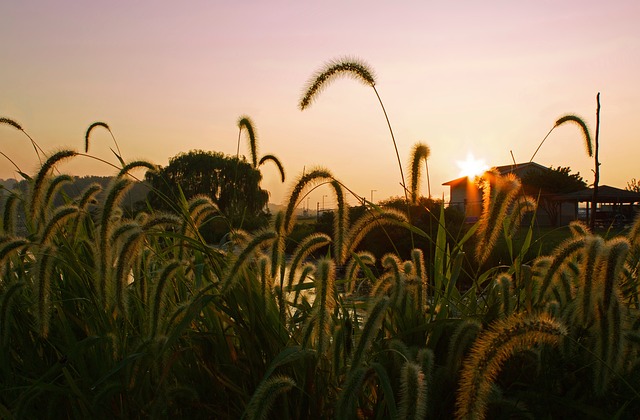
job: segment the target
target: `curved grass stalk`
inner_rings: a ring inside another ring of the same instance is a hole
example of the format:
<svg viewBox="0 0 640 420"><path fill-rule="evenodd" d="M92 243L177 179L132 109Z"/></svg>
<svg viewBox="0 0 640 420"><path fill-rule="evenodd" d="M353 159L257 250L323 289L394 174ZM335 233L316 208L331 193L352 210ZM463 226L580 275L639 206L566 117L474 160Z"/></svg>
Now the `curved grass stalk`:
<svg viewBox="0 0 640 420"><path fill-rule="evenodd" d="M239 118L237 125L239 129L238 148L238 156L239 154L239 146L240 136L243 129L246 130L248 138L251 157L252 167L257 168L258 166L257 153L257 136L255 131L253 122L249 116L244 115Z"/></svg>
<svg viewBox="0 0 640 420"><path fill-rule="evenodd" d="M286 236L284 222L285 215L281 210L274 216L273 229L277 234L276 239L272 245L270 258L271 262L271 267L270 276L275 280L278 274L279 268L281 273L279 281L282 285L284 281L282 274L282 269L284 265L285 237Z"/></svg>
<svg viewBox="0 0 640 420"><path fill-rule="evenodd" d="M351 370L347 376L343 384L339 395L336 408L336 418L343 419L356 418L357 400L361 392L362 386L370 369L369 367L359 366L356 368Z"/></svg>
<svg viewBox="0 0 640 420"><path fill-rule="evenodd" d="M0 345L4 350L8 344L11 325L10 318L15 299L18 293L26 284L24 281L17 281L7 286L0 299Z"/></svg>
<svg viewBox="0 0 640 420"><path fill-rule="evenodd" d="M333 218L334 246L334 254L337 261L340 265L344 264L344 260L340 257L343 255L343 250L345 238L349 223L348 207L346 203L342 186L340 182L334 179L330 183L335 193L337 208Z"/></svg>
<svg viewBox="0 0 640 420"><path fill-rule="evenodd" d="M289 199L282 223L281 230L286 234L290 233L293 228L295 221L294 212L299 203L300 197L304 191L313 186L323 182L331 182L334 178L330 171L323 168L314 168L309 173L301 175L298 179L289 195Z"/></svg>
<svg viewBox="0 0 640 420"><path fill-rule="evenodd" d="M174 260L165 265L159 275L157 281L150 303L151 309L151 313L149 319L149 336L151 340L155 339L159 328L159 325L163 311L166 306L166 295L164 290L169 279L173 277L181 265L181 262Z"/></svg>
<svg viewBox="0 0 640 420"><path fill-rule="evenodd" d="M238 256L230 267L225 276L221 288L222 292L226 293L229 289L235 285L238 276L240 272L245 266L251 262L251 258L260 247L266 246L277 238L277 234L271 230L265 230L254 235L253 239L248 243Z"/></svg>
<svg viewBox="0 0 640 420"><path fill-rule="evenodd" d="M40 153L41 151L42 156L46 157L46 153L42 149L35 141L22 127L22 126L15 121L9 118L1 117L0 120L0 125L3 124L9 125L20 131L25 134L32 144L32 145L41 165L42 163Z"/></svg>
<svg viewBox="0 0 640 420"><path fill-rule="evenodd" d="M506 319L497 321L485 332L481 334L474 344L471 352L463 365L456 403L456 418L482 420L485 416L492 385L496 378L503 363L519 350L541 344L558 345L562 337L568 333L563 325L544 314L525 316L513 315Z"/></svg>
<svg viewBox="0 0 640 420"><path fill-rule="evenodd" d="M590 325L596 316L594 298L594 286L597 286L597 279L599 275L601 254L604 252L604 240L598 236L589 236L585 246L585 250L579 279L578 308L577 312L583 326Z"/></svg>
<svg viewBox="0 0 640 420"><path fill-rule="evenodd" d="M372 230L376 227L386 225L395 225L404 226L408 221L407 216L401 212L397 210L389 208L380 208L378 211L366 213L355 222L350 228L345 238L345 243L343 248L343 252L339 260L344 263L347 257L353 253L364 237Z"/></svg>
<svg viewBox="0 0 640 420"><path fill-rule="evenodd" d="M137 160L124 164L123 162L123 167L121 168L116 176L121 177L127 174L131 171L135 169L145 168L149 170L154 172L158 170L158 166L150 162L142 160Z"/></svg>
<svg viewBox="0 0 640 420"><path fill-rule="evenodd" d="M555 123L554 128L566 123L571 122L577 124L581 129L585 143L586 148L588 156L593 157L593 145L590 133L587 125L584 120L577 116L573 115L565 115L557 120Z"/></svg>
<svg viewBox="0 0 640 420"><path fill-rule="evenodd" d="M394 135L386 110L379 94L375 86L376 84L374 74L367 64L359 60L350 58L342 58L329 62L319 70L313 74L306 84L303 95L299 103L300 110L304 110L314 101L321 91L327 87L332 81L345 76L353 78L372 88L381 106L390 132L400 171L403 188L408 209L409 207L409 202L405 179L401 161Z"/></svg>
<svg viewBox="0 0 640 420"><path fill-rule="evenodd" d="M504 273L495 278L493 292L495 294L496 300L500 302L503 314L506 317L511 315L513 307L511 300L512 288L512 283L510 275Z"/></svg>
<svg viewBox="0 0 640 420"><path fill-rule="evenodd" d="M12 252L21 250L22 248L27 247L32 243L24 238L16 238L8 237L6 238L2 238L2 241L0 243L0 265L4 264L7 258L9 258Z"/></svg>
<svg viewBox="0 0 640 420"><path fill-rule="evenodd" d="M420 306L421 313L426 308L428 293L428 277L425 264L424 255L421 249L414 248L411 252L411 259L413 263L413 266L416 272L415 275L418 283L417 292L417 302Z"/></svg>
<svg viewBox="0 0 640 420"><path fill-rule="evenodd" d="M126 178L115 178L108 189L108 193L104 202L102 212L100 218L100 226L98 244L98 249L99 261L96 275L99 282L98 292L104 306L106 307L108 301L107 292L108 280L111 274L111 253L112 247L111 240L111 234L113 227L113 215L119 204L122 200L125 193L132 187L133 183Z"/></svg>
<svg viewBox="0 0 640 420"><path fill-rule="evenodd" d="M21 200L20 196L14 192L13 192L7 196L4 203L2 225L2 233L11 236L16 234L16 219L17 209L19 204Z"/></svg>
<svg viewBox="0 0 640 420"><path fill-rule="evenodd" d="M448 376L455 379L458 375L459 368L466 355L480 333L482 329L480 322L470 319L466 319L460 321L454 331L449 342L446 363Z"/></svg>
<svg viewBox="0 0 640 420"><path fill-rule="evenodd" d="M289 270L287 284L289 288L292 286L298 266L313 252L318 249L331 243L331 239L328 235L321 233L314 233L304 238L298 246L292 255L291 262L289 266Z"/></svg>
<svg viewBox="0 0 640 420"><path fill-rule="evenodd" d="M607 244L607 256L603 271L604 279L603 303L605 311L608 311L614 293L614 288L616 285L628 253L630 248L630 245L626 239L622 237L611 239Z"/></svg>
<svg viewBox="0 0 640 420"><path fill-rule="evenodd" d="M321 258L317 264L314 283L316 296L313 304L312 315L306 327L305 337L313 337L314 339L318 360L320 360L326 351L331 336L332 318L332 313L336 304L335 293L335 267L333 261L326 258Z"/></svg>
<svg viewBox="0 0 640 420"><path fill-rule="evenodd" d="M138 227L130 230L131 233L124 239L116 263L116 291L115 295L116 299L116 306L120 311L123 316L126 316L128 307L125 292L129 282L129 275L132 265L133 260L136 258L144 236L142 230Z"/></svg>
<svg viewBox="0 0 640 420"><path fill-rule="evenodd" d="M308 80L305 86L303 95L299 103L300 110L305 110L332 81L345 76L350 77L362 83L371 87L375 86L375 77L371 69L364 63L356 59L342 58L337 60L333 60L329 62L322 68L315 72Z"/></svg>
<svg viewBox="0 0 640 420"><path fill-rule="evenodd" d="M382 296L373 302L372 309L368 313L368 317L361 334L355 349L352 360L351 370L358 368L362 364L365 353L370 347L373 340L380 329L388 308L389 306L389 298L386 296Z"/></svg>
<svg viewBox="0 0 640 420"><path fill-rule="evenodd" d="M270 161L274 163L278 169L279 172L281 176L281 182L285 183L285 171L283 166L279 159L275 156L271 154L267 154L267 155L262 156L258 163L258 167L261 166L268 161Z"/></svg>
<svg viewBox="0 0 640 420"><path fill-rule="evenodd" d="M411 202L415 204L418 202L418 193L420 182L420 163L424 160L426 166L430 153L430 148L426 145L420 142L414 145L411 155L410 170L410 186ZM429 197L431 197L430 190L430 185L429 188Z"/></svg>
<svg viewBox="0 0 640 420"><path fill-rule="evenodd" d="M383 267L387 272L389 280L393 281L393 285L390 285L391 290L390 297L390 304L394 307L398 307L405 293L406 285L406 278L400 269L401 261L395 254L387 254L381 258L381 262Z"/></svg>
<svg viewBox="0 0 640 420"><path fill-rule="evenodd" d="M283 375L275 375L260 384L249 401L242 419L253 420L265 420L270 418L270 410L276 399L282 394L289 392L292 388L296 386L295 382L291 377Z"/></svg>
<svg viewBox="0 0 640 420"><path fill-rule="evenodd" d="M569 239L559 246L554 253L549 267L546 271L541 283L537 301L540 305L545 297L546 292L554 277L555 276L560 274L560 270L564 264L566 264L568 259L578 252L582 252L586 243L586 239L581 237Z"/></svg>
<svg viewBox="0 0 640 420"><path fill-rule="evenodd" d="M207 219L212 216L220 213L219 207L212 200L209 196L203 195L196 195L190 199L186 206L188 206L187 213L184 218L182 227L181 234L190 238L196 238L199 234L198 230Z"/></svg>
<svg viewBox="0 0 640 420"><path fill-rule="evenodd" d="M353 293L355 286L357 276L359 272L363 269L362 264L365 264L371 266L375 265L376 260L374 255L367 251L356 252L357 258L350 259L348 264L345 270L345 280L348 285L348 289L349 293Z"/></svg>
<svg viewBox="0 0 640 420"><path fill-rule="evenodd" d="M45 204L42 198L42 190L49 172L55 165L63 160L76 156L77 152L70 150L63 150L56 153L49 158L45 162L42 166L34 179L31 194L30 201L28 206L29 210L30 221L35 222L36 217Z"/></svg>
<svg viewBox="0 0 640 420"><path fill-rule="evenodd" d="M400 401L398 411L398 418L403 419L421 419L425 418L427 409L427 385L425 380L425 376L418 364L408 360L403 366L401 370Z"/></svg>
<svg viewBox="0 0 640 420"><path fill-rule="evenodd" d="M316 268L312 263L306 263L301 266L300 273L296 285L292 285L293 288L295 288L295 293L294 298L291 305L293 307L297 307L299 295L300 296L301 289L294 287L303 283L309 276L315 272Z"/></svg>
<svg viewBox="0 0 640 420"><path fill-rule="evenodd" d="M519 198L516 200L510 213L506 220L506 231L510 237L516 234L524 217L528 213L534 213L537 208L537 203L531 196L525 196Z"/></svg>
<svg viewBox="0 0 640 420"><path fill-rule="evenodd" d="M89 139L90 135L94 128L99 127L105 128L109 132L116 147L117 153L112 150L112 151L123 166L124 164L121 151L117 142L110 128L106 123L102 122L93 122L88 128L85 135L85 153L88 153L89 145Z"/></svg>
<svg viewBox="0 0 640 420"><path fill-rule="evenodd" d="M66 206L62 206L57 208L54 213L48 221L46 225L43 230L41 238L41 244L48 244L52 241L54 236L59 233L65 221L71 217L76 215L79 213L79 209L76 206L68 205Z"/></svg>
<svg viewBox="0 0 640 420"><path fill-rule="evenodd" d="M36 270L37 278L35 279L37 283L37 314L36 321L39 334L43 337L47 337L48 335L51 316L51 305L50 301L51 289L51 281L54 274L55 248L53 245L44 245L38 252L38 257L36 261Z"/></svg>
<svg viewBox="0 0 640 420"><path fill-rule="evenodd" d="M586 224L581 221L576 220L569 223L569 227L573 237L583 237L591 234L591 232L589 228Z"/></svg>
<svg viewBox="0 0 640 420"><path fill-rule="evenodd" d="M31 180L31 177L22 171L18 166L9 156L2 152L0 152L0 156L1 155L7 159L16 169L16 172L22 176L24 180Z"/></svg>
<svg viewBox="0 0 640 420"><path fill-rule="evenodd" d="M47 187L44 195L43 202L41 218L42 216L44 219L44 214L48 208L52 205L56 195L61 189L65 184L69 184L73 183L74 179L72 176L66 174L62 174L52 178Z"/></svg>
<svg viewBox="0 0 640 420"><path fill-rule="evenodd" d="M519 180L511 174L504 176L487 172L483 190L483 210L478 225L476 233L478 240L476 247L476 257L480 266L486 261L491 253L503 228L503 224L509 210L517 195L520 190L521 184Z"/></svg>

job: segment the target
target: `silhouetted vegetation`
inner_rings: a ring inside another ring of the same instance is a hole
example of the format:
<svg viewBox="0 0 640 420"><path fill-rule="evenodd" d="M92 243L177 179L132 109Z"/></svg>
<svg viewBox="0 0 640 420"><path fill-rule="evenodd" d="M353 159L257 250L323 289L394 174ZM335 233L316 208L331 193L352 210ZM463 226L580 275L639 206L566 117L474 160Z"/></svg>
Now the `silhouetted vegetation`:
<svg viewBox="0 0 640 420"><path fill-rule="evenodd" d="M294 179L285 209L262 225L268 193L261 188L256 153L249 162L217 153L195 151L173 157L165 169L144 161L124 162L106 185L91 182L83 189L64 190L74 179L55 170L60 162L78 157L74 150L60 150L48 156L30 139L42 163L36 174L23 174L24 183L5 187L0 210L0 418L158 418L283 419L324 418L636 418L640 408L640 219L624 234L605 238L578 221L571 224L565 240L547 254L533 236L534 225L520 223L535 210L536 201L524 193L520 179L487 172L483 179L482 215L476 224L463 224L463 215L435 200L421 198L414 178L411 183L412 200L396 198L375 205L358 196L361 206L348 208L345 187L327 168L314 168ZM296 210L308 192L320 185L327 185L337 205L333 212L323 214L317 226L296 223ZM146 167L151 194L148 205L129 213L123 200L136 184L128 171ZM355 72L373 87L357 64L338 62L319 73L309 86L308 100L337 72ZM214 244L202 234L216 222L227 229L221 244ZM0 122L22 131L18 122L2 117ZM261 228L244 229L251 216ZM568 167L554 170L566 178Z"/></svg>

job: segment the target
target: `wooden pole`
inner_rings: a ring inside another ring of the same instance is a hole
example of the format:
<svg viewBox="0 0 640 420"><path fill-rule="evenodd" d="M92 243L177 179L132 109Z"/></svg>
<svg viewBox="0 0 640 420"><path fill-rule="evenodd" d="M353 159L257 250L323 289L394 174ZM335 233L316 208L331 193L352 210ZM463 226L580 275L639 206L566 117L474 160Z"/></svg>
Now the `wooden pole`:
<svg viewBox="0 0 640 420"><path fill-rule="evenodd" d="M598 193L599 177L599 168L600 164L598 159L599 145L599 137L600 115L600 92L598 92L596 98L597 102L596 117L595 142L594 157L595 161L594 180L594 184L592 202L592 213L590 221L590 227L593 232L595 227L595 223L597 212Z"/></svg>

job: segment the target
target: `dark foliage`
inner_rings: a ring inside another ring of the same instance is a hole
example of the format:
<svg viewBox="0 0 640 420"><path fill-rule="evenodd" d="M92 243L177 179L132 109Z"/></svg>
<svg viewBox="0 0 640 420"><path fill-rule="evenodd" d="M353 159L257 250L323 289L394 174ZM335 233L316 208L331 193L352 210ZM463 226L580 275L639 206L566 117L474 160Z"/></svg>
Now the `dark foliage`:
<svg viewBox="0 0 640 420"><path fill-rule="evenodd" d="M268 219L265 209L269 196L268 191L260 188L261 172L243 159L227 156L219 152L207 152L200 150L193 150L186 153L181 153L170 159L169 165L154 173L148 172L146 178L152 188L148 198L152 208L173 211L183 195L187 200L197 195L207 195L215 202L230 224L230 226L216 226L214 237L224 234L230 227L251 230L266 224Z"/></svg>

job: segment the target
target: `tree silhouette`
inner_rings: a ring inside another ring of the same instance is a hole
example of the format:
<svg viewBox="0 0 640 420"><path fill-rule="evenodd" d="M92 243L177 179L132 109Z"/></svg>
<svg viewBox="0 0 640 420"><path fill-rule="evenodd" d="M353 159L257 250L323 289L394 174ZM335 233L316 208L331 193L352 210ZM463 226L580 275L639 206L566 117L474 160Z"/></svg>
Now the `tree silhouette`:
<svg viewBox="0 0 640 420"><path fill-rule="evenodd" d="M155 208L166 210L172 210L176 208L175 203L181 199L181 192L187 200L197 195L202 194L209 196L218 206L220 210L229 220L234 227L254 228L266 223L266 215L263 210L268 202L268 191L261 189L259 185L262 178L260 171L255 168L245 160L227 156L219 152L207 152L200 150L193 150L186 153L181 153L170 159L169 165L161 169L156 173L148 172L146 177L152 188L149 197L150 204Z"/></svg>
<svg viewBox="0 0 640 420"><path fill-rule="evenodd" d="M562 202L557 199L558 194L568 193L584 189L587 185L579 173L572 174L570 167L551 167L547 170L541 170L531 171L525 174L522 178L526 193L534 197L539 197L538 203L540 207L546 211L552 225L556 227L559 221L558 218Z"/></svg>

